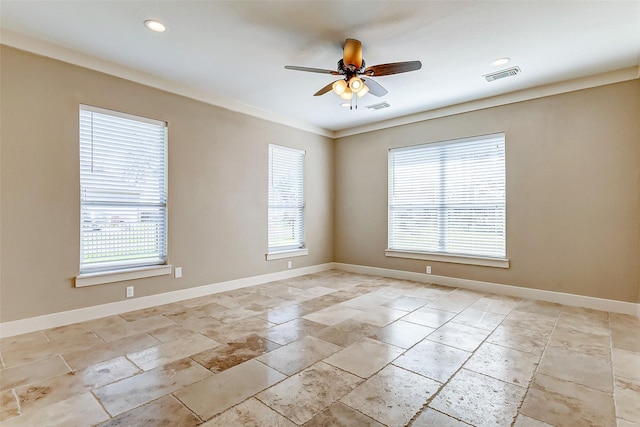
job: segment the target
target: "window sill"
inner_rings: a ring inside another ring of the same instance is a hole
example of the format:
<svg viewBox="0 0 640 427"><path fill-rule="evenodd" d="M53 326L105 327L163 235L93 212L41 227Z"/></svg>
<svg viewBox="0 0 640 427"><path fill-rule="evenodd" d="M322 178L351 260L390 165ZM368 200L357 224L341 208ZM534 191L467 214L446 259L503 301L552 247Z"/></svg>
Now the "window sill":
<svg viewBox="0 0 640 427"><path fill-rule="evenodd" d="M385 256L392 257L414 259L453 263L502 268L509 268L509 259L482 257L477 257L457 255L440 254L423 252L416 252L400 251L387 249L385 252Z"/></svg>
<svg viewBox="0 0 640 427"><path fill-rule="evenodd" d="M280 252L266 253L265 257L267 261L281 259L308 255L308 249L304 248L305 249L301 249L289 250Z"/></svg>
<svg viewBox="0 0 640 427"><path fill-rule="evenodd" d="M75 277L75 287L83 287L108 283L118 282L130 280L157 276L164 275L168 275L172 273L172 265L160 265L158 266L142 267L136 268L81 274Z"/></svg>

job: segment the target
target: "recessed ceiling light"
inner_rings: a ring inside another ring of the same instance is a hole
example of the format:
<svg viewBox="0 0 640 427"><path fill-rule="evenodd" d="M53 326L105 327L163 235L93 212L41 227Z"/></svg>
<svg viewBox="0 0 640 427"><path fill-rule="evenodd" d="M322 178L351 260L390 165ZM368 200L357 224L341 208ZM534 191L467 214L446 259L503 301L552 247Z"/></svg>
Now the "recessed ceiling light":
<svg viewBox="0 0 640 427"><path fill-rule="evenodd" d="M504 58L499 58L491 62L491 66L495 66L494 67L503 65L508 63L509 61L510 63L510 58L506 57L502 57Z"/></svg>
<svg viewBox="0 0 640 427"><path fill-rule="evenodd" d="M149 29L156 32L162 32L166 31L166 26L162 23L156 20L145 20L144 25Z"/></svg>
<svg viewBox="0 0 640 427"><path fill-rule="evenodd" d="M343 107L348 108L352 105L350 103L346 102L340 104L342 108Z"/></svg>

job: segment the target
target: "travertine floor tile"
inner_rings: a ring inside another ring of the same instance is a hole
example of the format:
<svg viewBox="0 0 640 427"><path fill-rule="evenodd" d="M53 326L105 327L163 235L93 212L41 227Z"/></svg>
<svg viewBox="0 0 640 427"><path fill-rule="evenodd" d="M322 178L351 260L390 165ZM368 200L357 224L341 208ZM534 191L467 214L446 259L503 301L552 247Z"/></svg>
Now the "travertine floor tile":
<svg viewBox="0 0 640 427"><path fill-rule="evenodd" d="M543 333L547 335L551 333L558 317L545 315L546 314L533 313L526 311L519 311L515 308L502 322L501 326L515 327L525 329L529 329L538 332Z"/></svg>
<svg viewBox="0 0 640 427"><path fill-rule="evenodd" d="M552 317L558 317L562 310L563 305L544 301L525 299L514 309L517 311L526 312L538 314L541 314Z"/></svg>
<svg viewBox="0 0 640 427"><path fill-rule="evenodd" d="M308 335L312 335L318 333L327 327L327 326L304 319L296 318L285 323L282 323L257 333L270 341L271 341L281 345L285 345L302 338Z"/></svg>
<svg viewBox="0 0 640 427"><path fill-rule="evenodd" d="M37 409L45 407L59 401L65 400L73 396L82 394L100 387L131 376L140 370L124 357L114 359L96 364L75 372L56 376L23 386L16 389L22 411L27 414Z"/></svg>
<svg viewBox="0 0 640 427"><path fill-rule="evenodd" d="M18 365L35 361L68 351L75 351L88 348L104 341L92 332L86 332L81 334L63 338L56 341L39 342L24 346L15 345L13 349L2 352L2 359L6 368Z"/></svg>
<svg viewBox="0 0 640 427"><path fill-rule="evenodd" d="M362 380L356 376L345 372L323 362L319 362L278 384L260 393L256 397L264 403L298 424L302 424L310 420L341 397L349 392L359 384Z"/></svg>
<svg viewBox="0 0 640 427"><path fill-rule="evenodd" d="M513 384L523 387L527 387L533 376L539 361L539 356L532 353L528 353L489 343L484 343L478 349L472 357L465 363L464 368L485 375Z"/></svg>
<svg viewBox="0 0 640 427"><path fill-rule="evenodd" d="M70 371L69 367L59 355L55 355L47 358L13 367L0 370L0 391L11 389L15 387L32 383L44 379L66 373Z"/></svg>
<svg viewBox="0 0 640 427"><path fill-rule="evenodd" d="M285 375L255 360L250 360L206 379L186 387L174 393L176 397L203 420L207 420L254 395L259 392L284 379Z"/></svg>
<svg viewBox="0 0 640 427"><path fill-rule="evenodd" d="M311 334L312 335L325 341L344 347L349 345L366 336L372 336L382 329L373 325L352 319L349 319Z"/></svg>
<svg viewBox="0 0 640 427"><path fill-rule="evenodd" d="M538 371L540 373L569 381L609 393L613 392L613 379L611 361L606 357L598 356L582 353L572 350L566 350L562 348L548 347L542 358Z"/></svg>
<svg viewBox="0 0 640 427"><path fill-rule="evenodd" d="M36 411L16 417L11 418L3 422L3 427L26 426L68 427L90 426L99 423L108 419L110 417L105 412L96 399L89 393L85 393L53 404Z"/></svg>
<svg viewBox="0 0 640 427"><path fill-rule="evenodd" d="M101 328L95 329L95 333L105 341L113 341L128 336L146 332L175 324L174 322L163 316L152 316L124 323L126 324L117 323Z"/></svg>
<svg viewBox="0 0 640 427"><path fill-rule="evenodd" d="M640 381L640 353L631 352L629 351L616 348L612 348L612 353L613 369L615 376Z"/></svg>
<svg viewBox="0 0 640 427"><path fill-rule="evenodd" d="M261 356L256 359L275 369L288 375L291 375L314 364L319 361L341 350L341 347L314 337L306 337L298 341L289 344Z"/></svg>
<svg viewBox="0 0 640 427"><path fill-rule="evenodd" d="M193 331L182 326L177 324L173 324L155 330L149 331L149 335L150 335L162 342L165 343L179 339L186 336L191 335Z"/></svg>
<svg viewBox="0 0 640 427"><path fill-rule="evenodd" d="M72 339L78 336L99 328L114 327L118 325L126 325L127 321L120 316L110 316L103 318L97 319L84 322L71 324L50 329L44 331L45 335L49 338L50 341L56 341L66 339Z"/></svg>
<svg viewBox="0 0 640 427"><path fill-rule="evenodd" d="M374 308L379 307L387 303L396 298L395 296L387 297L389 296L379 295L374 292L368 294L356 297L346 301L339 304L341 306L347 307L364 311L366 312Z"/></svg>
<svg viewBox="0 0 640 427"><path fill-rule="evenodd" d="M354 317L364 312L360 310L348 307L338 305L322 309L313 313L304 316L303 318L312 321L326 325L331 326Z"/></svg>
<svg viewBox="0 0 640 427"><path fill-rule="evenodd" d="M610 393L606 393L574 383L541 374L537 374L530 388L520 411L523 415L558 426L566 425L604 427L612 427L616 425L613 397Z"/></svg>
<svg viewBox="0 0 640 427"><path fill-rule="evenodd" d="M355 316L351 319L358 321L371 324L379 327L383 327L405 316L408 312L382 306L378 306Z"/></svg>
<svg viewBox="0 0 640 427"><path fill-rule="evenodd" d="M0 420L3 425L37 426L149 425L264 426L404 426L408 421L414 425L446 426L583 427L640 427L640 318L632 316L428 284L333 270L239 289L0 340Z"/></svg>
<svg viewBox="0 0 640 427"><path fill-rule="evenodd" d="M427 337L426 339L448 345L463 350L471 352L475 350L486 338L491 333L489 331L451 322L449 322L439 328Z"/></svg>
<svg viewBox="0 0 640 427"><path fill-rule="evenodd" d="M493 331L502 321L507 316L503 315L479 310L472 308L467 308L451 320L451 322L458 323L477 328Z"/></svg>
<svg viewBox="0 0 640 427"><path fill-rule="evenodd" d="M267 311L263 316L267 320L272 323L276 324L280 324L288 322L295 319L301 319L304 315L309 314L309 310L304 308L298 304L294 304Z"/></svg>
<svg viewBox="0 0 640 427"><path fill-rule="evenodd" d="M612 343L613 347L633 352L640 353L640 333L637 332L640 330L640 317L614 313L610 313L610 323Z"/></svg>
<svg viewBox="0 0 640 427"><path fill-rule="evenodd" d="M295 427L295 424L254 398L251 398L240 404L229 409L202 425L202 427L242 426L243 427Z"/></svg>
<svg viewBox="0 0 640 427"><path fill-rule="evenodd" d="M403 296L392 300L384 304L384 306L392 308L399 310L410 312L422 307L426 305L430 300L423 299L407 296Z"/></svg>
<svg viewBox="0 0 640 427"><path fill-rule="evenodd" d="M40 345L50 341L43 331L39 331L10 337L0 338L0 351L4 352L18 349L20 350L24 350L32 348L36 348Z"/></svg>
<svg viewBox="0 0 640 427"><path fill-rule="evenodd" d="M614 393L615 397L616 412L616 416L625 420L640 423L640 381L623 378L615 378L615 389Z"/></svg>
<svg viewBox="0 0 640 427"><path fill-rule="evenodd" d="M4 421L17 416L21 415L18 400L13 390L7 390L0 393L0 422Z"/></svg>
<svg viewBox="0 0 640 427"><path fill-rule="evenodd" d="M385 425L398 426L405 425L436 392L442 386L437 382L395 366L389 365L345 396L340 401Z"/></svg>
<svg viewBox="0 0 640 427"><path fill-rule="evenodd" d="M443 383L447 381L465 362L470 357L472 353L431 341L425 339L406 352L395 360L393 364Z"/></svg>
<svg viewBox="0 0 640 427"><path fill-rule="evenodd" d="M434 328L438 328L457 315L456 313L447 311L439 310L428 307L423 307L403 317L402 320Z"/></svg>
<svg viewBox="0 0 640 427"><path fill-rule="evenodd" d="M483 294L460 289L456 289L444 296L442 296L431 301L427 305L427 307L458 313L461 312L478 300L483 297Z"/></svg>
<svg viewBox="0 0 640 427"><path fill-rule="evenodd" d="M200 334L193 334L182 338L145 349L135 353L128 354L127 357L134 363L142 369L147 371L209 349L220 346L221 344Z"/></svg>
<svg viewBox="0 0 640 427"><path fill-rule="evenodd" d="M514 425L514 427L554 427L547 423L519 414Z"/></svg>
<svg viewBox="0 0 640 427"><path fill-rule="evenodd" d="M581 313L574 311L570 312L562 312L555 327L606 336L610 335L608 316L606 312L598 312L594 311L594 314ZM602 315L598 313L605 313L605 316Z"/></svg>
<svg viewBox="0 0 640 427"><path fill-rule="evenodd" d="M222 344L240 341L249 335L259 334L275 325L259 317L249 317L235 323L225 325L203 332L204 335Z"/></svg>
<svg viewBox="0 0 640 427"><path fill-rule="evenodd" d="M400 355L404 350L394 346L369 338L364 338L325 359L325 362L363 378L368 378L388 364Z"/></svg>
<svg viewBox="0 0 640 427"><path fill-rule="evenodd" d="M134 353L153 346L160 344L158 340L145 333L141 334L128 336L117 340L106 343L102 342L101 343L82 350L66 352L62 356L72 369L77 370L93 364L108 360L131 353Z"/></svg>
<svg viewBox="0 0 640 427"><path fill-rule="evenodd" d="M470 371L462 368L434 399L429 406L439 411L450 415L475 426L509 426L515 419L518 413L518 408L526 392L526 388L514 385Z"/></svg>
<svg viewBox="0 0 640 427"><path fill-rule="evenodd" d="M142 406L122 414L103 423L99 424L99 427L114 427L119 426L123 427L132 426L173 426L188 427L200 425L202 421L190 411L172 395L166 395L156 400L148 403Z"/></svg>
<svg viewBox="0 0 640 427"><path fill-rule="evenodd" d="M488 337L486 341L495 344L525 352L529 352L540 356L543 352L549 339L550 333L506 325L501 325Z"/></svg>
<svg viewBox="0 0 640 427"><path fill-rule="evenodd" d="M427 336L435 330L435 329L417 324L400 320L388 325L377 332L370 335L374 339L403 348L409 348L421 341Z"/></svg>
<svg viewBox="0 0 640 427"><path fill-rule="evenodd" d="M556 347L602 357L607 358L611 358L611 342L609 336L580 331L573 329L567 329L556 327L553 332L548 346Z"/></svg>
<svg viewBox="0 0 640 427"><path fill-rule="evenodd" d="M507 315L520 304L521 299L514 297L499 295L487 295L473 303L469 308L493 313L503 315Z"/></svg>
<svg viewBox="0 0 640 427"><path fill-rule="evenodd" d="M447 415L430 408L426 408L413 422L410 426L415 427L468 427L469 424L455 419Z"/></svg>
<svg viewBox="0 0 640 427"><path fill-rule="evenodd" d="M157 399L165 395L176 391L213 375L210 371L190 359L184 359L140 374L100 388L94 391L95 395L110 414L115 416Z"/></svg>
<svg viewBox="0 0 640 427"><path fill-rule="evenodd" d="M257 335L250 335L241 341L231 343L209 349L191 356L191 359L197 362L213 372L218 373L252 359L280 347L279 345Z"/></svg>
<svg viewBox="0 0 640 427"><path fill-rule="evenodd" d="M363 414L339 402L336 402L309 421L304 424L304 427L383 427L383 425Z"/></svg>

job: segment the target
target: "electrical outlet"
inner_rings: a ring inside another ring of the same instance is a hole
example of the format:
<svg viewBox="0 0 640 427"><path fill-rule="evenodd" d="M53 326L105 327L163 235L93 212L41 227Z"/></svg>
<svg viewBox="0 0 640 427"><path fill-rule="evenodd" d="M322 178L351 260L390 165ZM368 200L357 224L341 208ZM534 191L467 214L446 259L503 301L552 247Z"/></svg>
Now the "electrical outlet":
<svg viewBox="0 0 640 427"><path fill-rule="evenodd" d="M292 267L292 261L288 261L287 266L288 269L291 269Z"/></svg>
<svg viewBox="0 0 640 427"><path fill-rule="evenodd" d="M427 274L431 274L432 270L431 272L431 266L426 266L426 272Z"/></svg>
<svg viewBox="0 0 640 427"><path fill-rule="evenodd" d="M134 286L129 286L127 287L126 288L126 297L129 298L133 297L134 295Z"/></svg>
<svg viewBox="0 0 640 427"><path fill-rule="evenodd" d="M174 270L174 277L177 278L181 278L182 276L182 267L176 267Z"/></svg>

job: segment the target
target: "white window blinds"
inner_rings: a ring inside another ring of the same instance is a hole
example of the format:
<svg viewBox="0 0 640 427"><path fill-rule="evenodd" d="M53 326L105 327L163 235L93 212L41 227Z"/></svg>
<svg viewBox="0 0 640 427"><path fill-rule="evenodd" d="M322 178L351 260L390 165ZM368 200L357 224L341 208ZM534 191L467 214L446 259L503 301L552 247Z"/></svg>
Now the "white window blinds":
<svg viewBox="0 0 640 427"><path fill-rule="evenodd" d="M303 151L275 145L269 145L268 188L268 252L273 253L304 248L305 244L304 237L304 160L305 152Z"/></svg>
<svg viewBox="0 0 640 427"><path fill-rule="evenodd" d="M505 227L506 218L505 207L505 133L394 149L389 150L388 241L390 250L501 258L506 258Z"/></svg>
<svg viewBox="0 0 640 427"><path fill-rule="evenodd" d="M166 263L167 141L167 124L162 122L82 105L80 109L80 176L81 206L80 273L162 264Z"/></svg>

